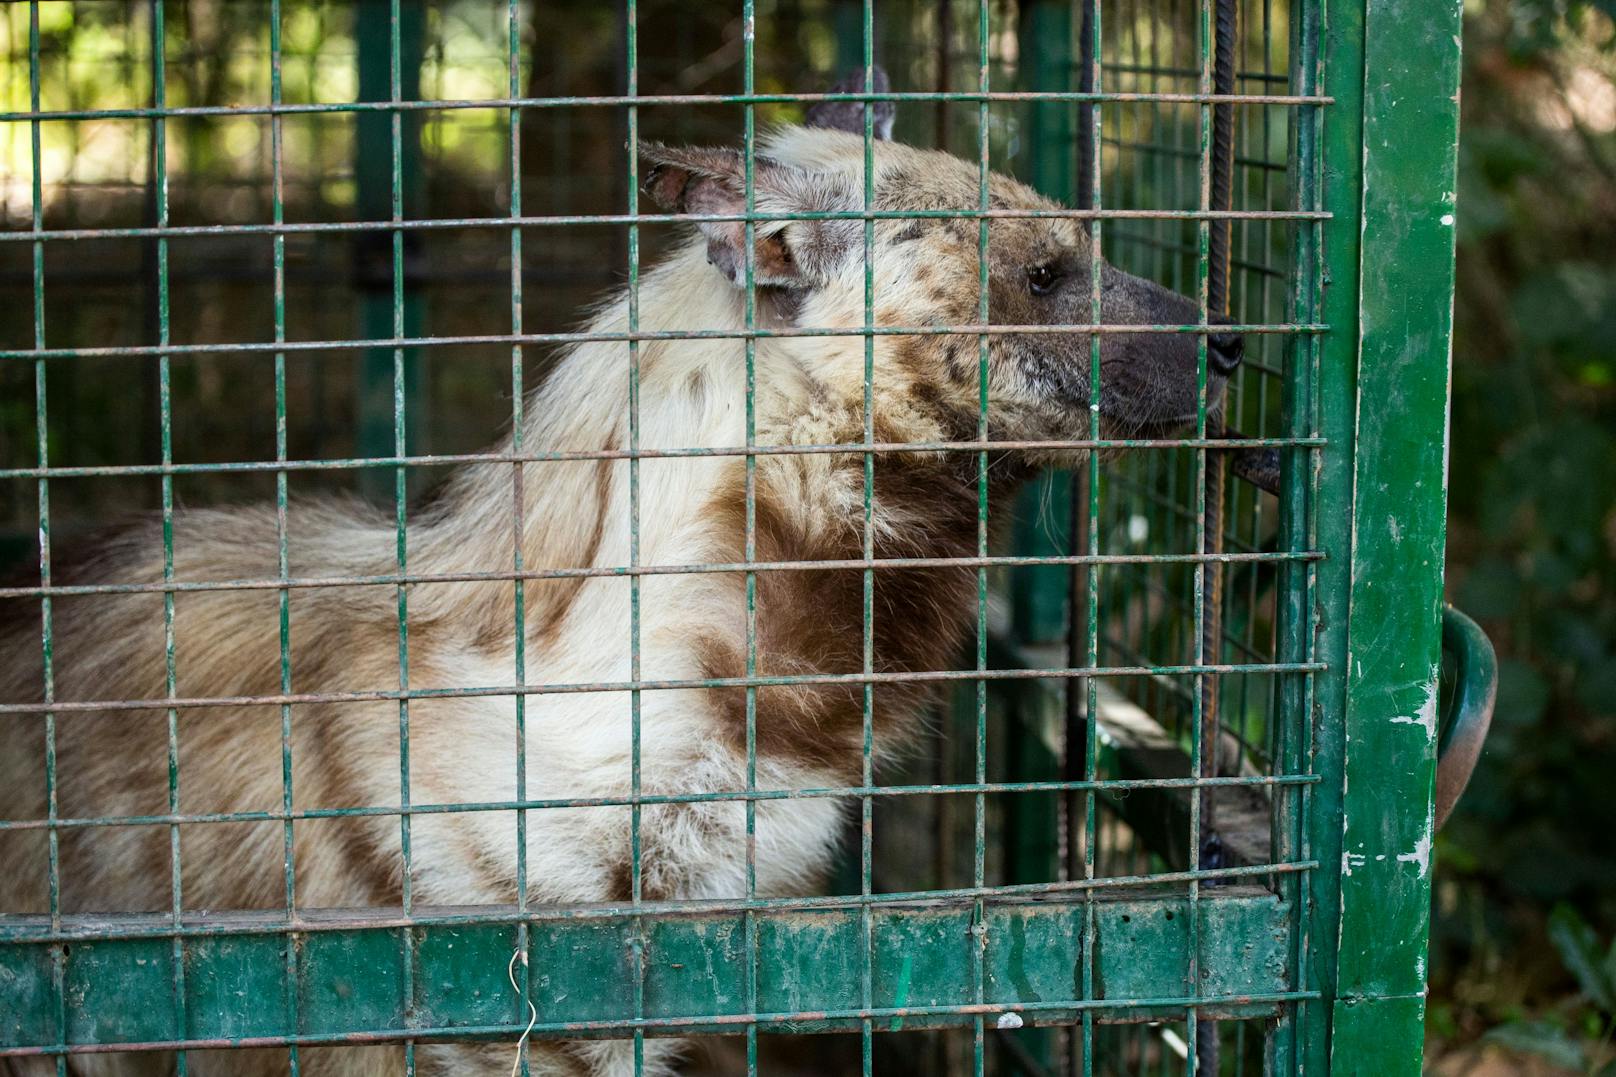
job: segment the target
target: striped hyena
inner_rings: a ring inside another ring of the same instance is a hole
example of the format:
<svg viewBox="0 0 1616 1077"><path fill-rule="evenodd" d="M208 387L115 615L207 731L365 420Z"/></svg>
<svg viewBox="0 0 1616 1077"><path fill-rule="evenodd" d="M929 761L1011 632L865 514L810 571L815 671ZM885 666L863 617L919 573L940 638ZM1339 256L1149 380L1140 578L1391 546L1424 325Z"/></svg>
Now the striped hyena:
<svg viewBox="0 0 1616 1077"><path fill-rule="evenodd" d="M643 450L712 449L722 453L644 458L638 466L637 555L640 566L736 565L747 560L747 362L739 336L668 339L659 333L745 330L749 261L758 329L843 329L832 335L765 334L755 342L754 439L759 447L975 441L979 435L981 337L947 328L979 325L979 225L972 217L892 215L981 208L977 164L880 139L873 151L873 324L923 332L874 335L866 424L865 229L857 218L757 222L749 258L744 223L706 219L638 288L638 444ZM518 632L528 685L632 681L630 581L609 571L527 579L519 603L511 571L608 569L631 564L629 296L619 293L587 323L592 339L570 347L525 404L519 443L508 435L495 454L575 454L532 462L480 461L461 468L408 524L407 660L408 710L407 782L412 805L499 804L517 799L516 699L508 692L430 693L515 685ZM400 718L401 653L392 514L350 501L292 501L286 517L291 577L350 581L289 591L290 691L335 698L296 703L289 722L293 809L382 808L356 817L297 819L291 868L298 907L398 906L405 883L401 836ZM186 909L276 909L285 905L280 618L277 511L257 506L176 513L173 578L237 585L174 594L173 636L181 815L269 812L268 821L203 821L179 828L180 892ZM161 523L148 519L56 559L52 584L134 584L123 593L53 599L53 692L57 702L128 701L130 706L58 711L55 732L57 817L156 816L153 824L60 831L60 901L63 912L168 910L171 900L168 739L163 566ZM868 525L875 558L924 561L873 573L873 668L884 673L950 669L974 623L976 569L945 562L977 553L976 451L878 452L867 521L862 453L757 454L752 559L762 563L860 560ZM524 703L526 799L617 798L609 805L542 808L526 812L527 899L536 903L619 902L630 899L630 694L623 690L529 694ZM1058 206L1008 177L990 176L988 263L988 322L1021 327L1091 322L1091 241L1073 218L1013 216ZM640 578L638 677L648 682L740 678L747 674L746 576L733 571L650 573ZM995 443L1080 440L1090 425L1090 336L1078 331L992 334L986 346L986 437ZM864 669L863 572L839 568L756 573L756 674L857 674ZM756 784L765 789L841 787L860 783L864 686L846 681L762 686L755 695ZM744 687L644 690L640 702L642 790L649 795L746 789L748 720ZM863 110L823 105L761 140L752 170L756 209L767 215L865 209ZM640 893L645 900L739 897L747 888L745 807L738 799L643 806ZM408 887L415 906L513 902L518 828L510 810L410 814ZM1146 435L1182 425L1197 412L1197 341L1192 334L1106 333L1100 343L1100 426L1108 435ZM37 598L0 606L0 809L7 821L47 819L44 718L17 706L45 699ZM832 861L846 802L827 798L757 803L756 888L761 896L811 892ZM711 218L745 211L745 160L735 149L645 146L645 193L663 211ZM0 830L0 911L47 909L47 837L39 827ZM1100 263L1104 324L1195 323L1192 301ZM877 683L872 724L878 760L912 746L931 692L925 680ZM535 1072L617 1074L632 1070L629 1044L598 1041L535 1046ZM1000 518L1009 492L1039 465L1076 463L1080 451L991 450L988 496ZM349 1075L395 1072L399 1047L303 1049L301 1072ZM424 1073L508 1073L510 1047L420 1047ZM283 1073L286 1051L191 1054L190 1073ZM73 1056L73 1073L168 1073L172 1055ZM1212 335L1208 394L1215 405L1241 351L1237 335ZM667 1040L646 1044L652 1070L672 1064ZM18 1073L54 1072L43 1060L11 1061Z"/></svg>

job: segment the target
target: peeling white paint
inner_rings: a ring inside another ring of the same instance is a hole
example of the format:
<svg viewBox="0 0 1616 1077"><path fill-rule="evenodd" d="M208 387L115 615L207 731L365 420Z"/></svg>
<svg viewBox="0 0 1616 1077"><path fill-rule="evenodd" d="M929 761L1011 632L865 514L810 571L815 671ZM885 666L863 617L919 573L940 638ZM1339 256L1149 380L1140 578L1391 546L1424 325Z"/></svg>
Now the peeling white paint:
<svg viewBox="0 0 1616 1077"><path fill-rule="evenodd" d="M1342 872L1344 876L1350 877L1353 873L1354 868L1362 866L1366 863L1366 858L1363 854L1348 852L1343 852Z"/></svg>
<svg viewBox="0 0 1616 1077"><path fill-rule="evenodd" d="M1425 730L1428 741L1434 742L1437 734L1437 713L1439 690L1434 676L1427 684L1426 697L1416 716L1402 716L1394 717L1390 720L1392 724L1404 724L1419 725Z"/></svg>
<svg viewBox="0 0 1616 1077"><path fill-rule="evenodd" d="M1439 670L1433 669L1432 673L1427 686L1427 697L1420 710L1421 723L1425 726L1429 740L1434 742L1437 735L1437 714L1439 702Z"/></svg>
<svg viewBox="0 0 1616 1077"><path fill-rule="evenodd" d="M1440 222L1442 225L1452 227L1455 223L1455 215L1451 213L1447 213L1440 218Z"/></svg>
<svg viewBox="0 0 1616 1077"><path fill-rule="evenodd" d="M1417 864L1419 876L1423 879L1429 871L1432 842L1430 823L1427 822L1421 837L1417 842L1413 851L1397 855L1397 861L1402 862Z"/></svg>

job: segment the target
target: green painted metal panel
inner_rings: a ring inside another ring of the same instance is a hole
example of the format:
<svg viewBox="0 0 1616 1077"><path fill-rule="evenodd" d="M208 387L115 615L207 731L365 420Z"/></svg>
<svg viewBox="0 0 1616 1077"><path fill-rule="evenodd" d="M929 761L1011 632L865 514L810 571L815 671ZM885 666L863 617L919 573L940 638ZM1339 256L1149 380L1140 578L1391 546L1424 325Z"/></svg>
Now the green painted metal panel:
<svg viewBox="0 0 1616 1077"><path fill-rule="evenodd" d="M870 914L871 994L868 1010L858 1007L864 938L863 913L857 908L768 909L756 913L759 977L756 1009L766 1026L804 1032L854 1028L867 1012L883 1031L969 1022L981 1011L1018 1010L1029 1025L1069 1018L1082 1004L1095 1008L1097 1020L1143 1020L1167 1013L1198 990L1211 1011L1236 1016L1271 1014L1286 995L1290 910L1272 894L1235 886L1191 902L1179 893L1096 899L1093 946L1095 999L1079 1004L1085 913L1081 901L994 901L985 905L979 925L971 904L929 902L875 907ZM401 953L399 928L376 925L371 913L325 913L291 937L299 953L293 1011L282 936L256 913L187 918L181 949L189 968L183 1035L167 1002L175 946L163 933L167 920L132 917L63 921L66 934L119 936L63 946L70 1005L67 1043L73 1046L259 1040L315 1042L392 1036L416 1028L424 1038L511 1033L518 1008L505 977L518 930L515 922L464 922L423 909L411 953ZM636 1019L632 969L637 931L633 914L530 920L528 988L541 1014L538 1034L603 1034L642 1026L649 1035L724 1030L747 1012L744 914L644 915L645 1019ZM0 947L0 1054L55 1046L52 1022L40 1018L51 989L49 944ZM2 926L13 936L46 934L47 921L12 918ZM973 998L971 969L976 951L983 955L983 999ZM1190 947L1199 951L1200 983L1188 982ZM414 964L410 989L401 970L406 958Z"/></svg>
<svg viewBox="0 0 1616 1077"><path fill-rule="evenodd" d="M647 923L645 952L647 963L645 1000L646 1016L675 1019L690 1013L723 1014L746 1012L748 997L744 974L747 959L745 922L741 917L720 917L707 921L653 920ZM776 933L783 952L792 956L787 963L801 966L821 940L814 938L805 939L788 931ZM632 977L632 924L618 925L613 953L623 954L624 964L613 986L628 983ZM758 999L768 998L769 972L759 968ZM844 946L841 959L844 964L856 957L856 951ZM736 976L725 975L721 970L735 970ZM818 1008L835 1008L832 1001Z"/></svg>
<svg viewBox="0 0 1616 1077"><path fill-rule="evenodd" d="M416 950L416 994L413 1012L417 1022L432 1027L485 1026L509 1019L511 1012L506 966L517 943L517 930L508 927L504 932L449 927L420 934ZM396 944L392 962L397 963Z"/></svg>
<svg viewBox="0 0 1616 1077"><path fill-rule="evenodd" d="M297 1010L304 1022L303 1031L313 1034L338 1034L348 1029L383 1027L395 1020L404 1000L402 970L397 933L373 931L369 932L315 932L296 940L298 948Z"/></svg>
<svg viewBox="0 0 1616 1077"><path fill-rule="evenodd" d="M1311 521L1292 510L1292 526L1312 527L1325 558L1317 567L1316 606L1296 628L1311 639L1317 659L1338 672L1347 662L1347 604L1350 582L1357 342L1356 335L1359 262L1363 3L1332 4L1328 12L1301 2L1293 38L1304 54L1310 39L1319 53L1317 71L1300 73L1335 101L1323 114L1309 117L1298 132L1296 157L1310 162L1310 185L1298 191L1301 198L1315 197L1331 211L1315 251L1317 283L1297 298L1298 312L1315 311L1331 327L1310 355L1298 342L1289 356L1293 363L1314 365L1317 399L1294 398L1292 423L1313 426L1327 441L1316 457L1316 471L1293 458L1285 460L1288 491L1311 485L1317 502ZM1277 1072L1327 1073L1340 920L1338 871L1323 870L1310 880L1306 902L1296 895L1305 918L1298 935L1305 942L1296 964L1320 998L1299 1005L1291 1023L1283 1023L1273 1048ZM1343 677L1320 676L1313 687L1312 742L1292 745L1293 759L1306 755L1322 781L1311 792L1301 840L1322 865L1337 865L1341 856L1346 693ZM1293 706L1306 706L1305 690L1287 701Z"/></svg>
<svg viewBox="0 0 1616 1077"><path fill-rule="evenodd" d="M1320 542L1330 556L1321 568L1321 658L1343 673L1320 683L1317 767L1326 780L1314 796L1311 835L1319 860L1340 865L1336 879L1319 878L1310 965L1323 996L1301 1019L1302 1059L1335 1072L1416 1073L1420 1067L1429 891L1445 480L1460 10L1456 4L1373 3L1332 7L1325 33L1325 88L1339 99L1325 126L1325 197L1334 214L1326 229L1325 319L1331 326L1321 367L1321 429L1330 441L1321 472ZM1335 511L1349 489L1351 512Z"/></svg>
<svg viewBox="0 0 1616 1077"><path fill-rule="evenodd" d="M188 1029L187 1036L215 1035L229 1039L274 1035L278 1029L288 1027L288 993L285 989L285 940L275 936L245 935L199 938L185 948Z"/></svg>
<svg viewBox="0 0 1616 1077"><path fill-rule="evenodd" d="M560 1022L609 1021L629 1020L633 1018L632 971L633 940L630 922L623 918L586 920L575 923L559 922L532 924L529 928L531 990L536 1003L545 1006L546 1020ZM726 955L717 965L734 968L736 960L725 947L718 947ZM647 1016L655 1012L653 998L648 989L646 999Z"/></svg>
<svg viewBox="0 0 1616 1077"><path fill-rule="evenodd" d="M1370 1007L1376 1018L1338 1026L1331 1045L1334 1070L1371 1065L1380 1073L1419 1072L1430 896L1445 511L1461 9L1459 3L1404 3L1370 0L1365 9L1361 265L1352 565L1348 638L1340 945L1336 979L1337 1015L1349 1000L1398 1000L1395 1005Z"/></svg>
<svg viewBox="0 0 1616 1077"><path fill-rule="evenodd" d="M170 1003L174 979L174 952L167 940L107 940L76 943L64 960L67 1034L71 1041L93 1043L161 1041L177 1037L176 1007Z"/></svg>
<svg viewBox="0 0 1616 1077"><path fill-rule="evenodd" d="M1333 1039L1340 1047L1332 1056L1330 1073L1339 1077L1379 1077L1398 1074L1417 1074L1421 1072L1421 1055L1418 1044L1410 1048L1409 1031L1423 1026L1424 996L1409 997L1354 997L1339 999L1333 1007L1331 1018Z"/></svg>
<svg viewBox="0 0 1616 1077"><path fill-rule="evenodd" d="M13 945L0 947L0 1042L8 1044L45 1043L56 1036L53 972L53 947L41 945Z"/></svg>

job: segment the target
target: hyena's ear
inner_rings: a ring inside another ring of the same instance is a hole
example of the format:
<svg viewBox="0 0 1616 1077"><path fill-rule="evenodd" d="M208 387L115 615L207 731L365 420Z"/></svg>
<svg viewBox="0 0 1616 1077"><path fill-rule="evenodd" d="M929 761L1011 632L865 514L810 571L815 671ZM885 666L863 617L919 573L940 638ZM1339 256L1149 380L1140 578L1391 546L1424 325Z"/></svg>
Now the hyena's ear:
<svg viewBox="0 0 1616 1077"><path fill-rule="evenodd" d="M863 136L865 129L865 103L857 101L824 101L813 104L806 112L805 126L840 130ZM865 73L860 71L847 75L827 92L835 94L847 94L863 92L885 94L890 92L890 79L882 67L873 68L873 84L865 90ZM896 111L895 102L888 100L872 102L874 137L881 140L891 140Z"/></svg>
<svg viewBox="0 0 1616 1077"><path fill-rule="evenodd" d="M642 142L642 152L649 166L642 189L666 212L707 216L743 215L746 211L744 158L740 152L729 148L672 147ZM757 221L754 227L753 281L758 285L809 288L823 282L846 253L859 241L860 222L843 220ZM781 214L855 211L860 204L838 177L804 171L758 155L753 162L754 207L758 213ZM738 286L745 286L745 223L738 221L697 221L708 243L708 260Z"/></svg>

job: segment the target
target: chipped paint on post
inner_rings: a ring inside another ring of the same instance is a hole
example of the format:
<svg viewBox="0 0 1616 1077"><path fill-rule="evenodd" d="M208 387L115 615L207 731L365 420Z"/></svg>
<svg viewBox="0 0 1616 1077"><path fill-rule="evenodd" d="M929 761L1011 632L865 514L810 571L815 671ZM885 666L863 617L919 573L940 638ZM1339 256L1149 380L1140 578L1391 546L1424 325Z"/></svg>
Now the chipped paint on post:
<svg viewBox="0 0 1616 1077"><path fill-rule="evenodd" d="M1393 724L1419 725L1426 731L1427 738L1435 745L1437 737L1437 714L1440 691L1439 686L1440 666L1433 668L1430 674L1429 687L1424 701L1416 714L1408 716L1397 716L1390 719Z"/></svg>
<svg viewBox="0 0 1616 1077"><path fill-rule="evenodd" d="M1342 791L1343 851L1330 1052L1332 1073L1416 1074L1420 1071L1429 908L1443 561L1454 238L1452 204L1457 139L1460 5L1368 0L1363 9L1363 110L1353 520L1346 648L1350 658L1344 710Z"/></svg>

